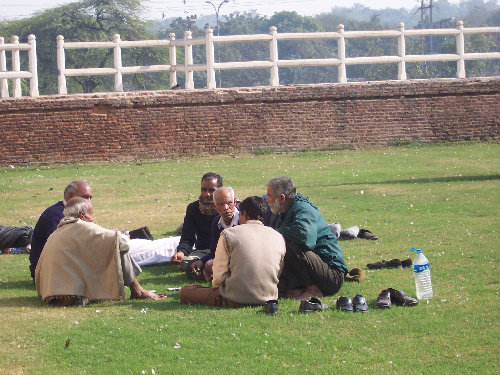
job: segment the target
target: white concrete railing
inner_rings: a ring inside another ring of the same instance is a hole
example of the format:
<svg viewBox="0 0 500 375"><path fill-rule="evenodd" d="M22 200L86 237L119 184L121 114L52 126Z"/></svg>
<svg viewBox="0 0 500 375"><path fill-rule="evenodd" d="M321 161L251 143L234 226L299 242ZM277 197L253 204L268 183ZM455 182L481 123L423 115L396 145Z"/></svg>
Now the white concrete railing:
<svg viewBox="0 0 500 375"><path fill-rule="evenodd" d="M270 34L214 36L212 29L207 29L205 38L192 39L190 31L186 31L183 40L175 40L175 35L170 33L170 40L121 41L120 36L115 34L113 42L77 42L65 43L62 36L57 37L59 80L59 94L66 94L66 76L89 75L115 75L114 91L123 91L122 75L126 74L169 71L170 75L170 84L174 87L177 83L177 72L185 72L185 89L194 89L193 71L207 71L207 88L216 88L215 70L222 70L264 68L270 69L270 86L279 86L278 67L324 66L333 65L338 66L338 82L347 83L346 65L386 63L399 63L398 80L406 80L406 62L457 61L457 78L466 78L465 60L500 59L500 52L480 53L465 53L464 35L500 33L500 27L464 28L463 21L458 21L456 29L425 29L405 30L403 22L398 25L398 30L344 31L344 26L339 24L337 32L290 33L278 34L276 27L270 27ZM287 40L322 40L333 39L338 41L338 58L282 60L278 59L278 41ZM214 43L251 42L268 41L270 45L270 59L265 61L226 62L217 63L214 57ZM77 49L80 48L114 48L114 68L65 69L64 49ZM391 37L398 38L398 56L346 57L345 39L368 38L377 38L379 37ZM405 37L440 36L455 35L457 52L454 54L406 55ZM135 47L161 47L169 47L170 65L141 66L123 67L121 61L121 49ZM206 45L206 64L193 64L193 45ZM183 47L185 52L185 65L176 65L176 47Z"/></svg>
<svg viewBox="0 0 500 375"><path fill-rule="evenodd" d="M30 79L30 93L31 97L35 97L39 96L38 87L37 60L36 55L36 41L35 36L31 34L28 37L28 43L19 43L19 40L18 36L12 36L12 44L4 44L4 37L0 37L0 98L9 98L8 79L13 79L13 97L18 98L22 96L21 79L26 78ZM24 50L28 50L29 67L29 71L21 71L20 66L20 51ZM11 51L12 55L12 71L7 71L6 56L6 51Z"/></svg>
<svg viewBox="0 0 500 375"><path fill-rule="evenodd" d="M207 71L207 88L216 88L215 70L249 69L260 68L270 69L270 86L279 86L278 67L326 66L338 66L338 82L347 83L346 66L360 64L398 63L398 80L406 80L406 62L457 61L457 78L466 78L465 60L500 59L500 52L480 53L465 53L464 35L481 34L500 34L500 27L464 28L463 21L458 21L456 29L425 29L405 30L403 22L398 25L398 30L345 31L343 25L339 25L336 32L292 33L278 34L276 27L271 27L269 34L214 36L212 29L207 29L205 38L192 39L190 31L186 31L182 40L176 40L174 34L169 34L170 40L122 41L119 35L115 35L112 42L64 42L64 36L57 36L58 94L67 94L66 77L73 76L115 75L114 91L123 91L122 76L126 74L160 72L170 72L170 86L177 86L177 72L185 72L185 88L194 89L193 71ZM7 79L14 79L13 93L16 98L21 96L21 78L30 78L31 96L38 96L38 89L35 36L30 35L28 44L19 44L16 36L12 37L13 44L3 44L3 38L0 38L0 86L2 98L8 97ZM338 56L324 59L310 59L278 60L278 41L289 40L324 40L327 39L338 40ZM214 52L214 43L250 42L257 41L270 42L270 60L259 61L227 62L220 63L215 61ZM87 49L89 48L114 48L114 66L105 68L65 69L65 49ZM398 39L398 56L346 57L345 39L374 38L391 37ZM406 55L406 37L440 36L449 35L456 37L456 54ZM123 67L121 49L133 47L169 47L169 65L133 66ZM206 64L193 64L193 45L206 45ZM30 72L20 72L19 50L28 50ZM184 47L185 62L182 66L176 63L176 47ZM7 73L5 53L8 49L12 51L12 71Z"/></svg>

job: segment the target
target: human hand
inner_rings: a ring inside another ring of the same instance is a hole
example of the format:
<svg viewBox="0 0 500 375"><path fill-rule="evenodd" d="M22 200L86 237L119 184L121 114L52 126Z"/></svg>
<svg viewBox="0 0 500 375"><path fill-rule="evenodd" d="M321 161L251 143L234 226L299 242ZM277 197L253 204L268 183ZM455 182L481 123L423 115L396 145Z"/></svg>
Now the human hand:
<svg viewBox="0 0 500 375"><path fill-rule="evenodd" d="M197 275L201 275L201 274L203 263L201 260L197 260L191 263L191 268L192 272L196 274Z"/></svg>
<svg viewBox="0 0 500 375"><path fill-rule="evenodd" d="M213 271L212 269L213 265L213 261L208 261L205 266L204 271L205 279L208 281L212 279L213 277Z"/></svg>
<svg viewBox="0 0 500 375"><path fill-rule="evenodd" d="M182 252L178 252L171 257L171 262L175 264L179 264L183 261L185 254Z"/></svg>

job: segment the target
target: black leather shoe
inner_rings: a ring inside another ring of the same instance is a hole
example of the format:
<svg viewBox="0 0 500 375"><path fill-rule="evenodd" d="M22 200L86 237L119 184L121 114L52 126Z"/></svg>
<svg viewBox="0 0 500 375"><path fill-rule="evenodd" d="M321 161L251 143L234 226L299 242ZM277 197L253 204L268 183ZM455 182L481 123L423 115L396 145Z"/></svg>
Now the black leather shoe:
<svg viewBox="0 0 500 375"><path fill-rule="evenodd" d="M352 303L354 312L359 312L364 313L369 311L369 307L364 297L358 294L353 298Z"/></svg>
<svg viewBox="0 0 500 375"><path fill-rule="evenodd" d="M129 234L130 239L142 239L153 240L153 238L148 228L149 227L141 227L141 228L134 230L130 231Z"/></svg>
<svg viewBox="0 0 500 375"><path fill-rule="evenodd" d="M412 266L412 261L411 259L408 259L401 261L402 265L403 268L407 268Z"/></svg>
<svg viewBox="0 0 500 375"><path fill-rule="evenodd" d="M344 312L348 312L352 313L353 311L353 306L350 298L346 297L339 297L336 302L336 309Z"/></svg>
<svg viewBox="0 0 500 375"><path fill-rule="evenodd" d="M387 290L382 290L377 298L376 305L378 308L387 309L391 307L391 295L390 291L386 289Z"/></svg>
<svg viewBox="0 0 500 375"><path fill-rule="evenodd" d="M264 312L267 314L271 315L276 316L279 309L279 305L278 300L270 300L266 302L264 306Z"/></svg>
<svg viewBox="0 0 500 375"><path fill-rule="evenodd" d="M367 268L369 269L373 269L392 268L401 268L402 264L401 260L397 259L392 259L394 260L387 261L383 260L380 262L373 263L367 264Z"/></svg>
<svg viewBox="0 0 500 375"><path fill-rule="evenodd" d="M302 300L299 307L299 312L304 313L306 313L318 311L326 310L330 307L326 304L323 304L319 299L315 297L311 297L309 301L305 300Z"/></svg>
<svg viewBox="0 0 500 375"><path fill-rule="evenodd" d="M392 288L388 288L387 290L390 294L391 302L399 306L415 306L419 303L417 299L408 296L401 290L396 290Z"/></svg>

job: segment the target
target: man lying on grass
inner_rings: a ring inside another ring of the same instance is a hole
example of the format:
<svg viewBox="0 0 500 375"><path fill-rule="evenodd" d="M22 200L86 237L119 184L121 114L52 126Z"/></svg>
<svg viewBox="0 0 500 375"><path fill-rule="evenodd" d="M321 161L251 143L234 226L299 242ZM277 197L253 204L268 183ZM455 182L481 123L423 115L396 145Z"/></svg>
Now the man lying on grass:
<svg viewBox="0 0 500 375"><path fill-rule="evenodd" d="M46 243L35 270L35 283L38 294L44 301L58 306L85 305L90 301L111 300L125 300L124 284L130 287L131 293L130 299L148 299L157 300L166 298L166 294L157 294L143 289L135 278L143 271L131 257L128 251L130 247L128 237L117 231L108 230L92 223L93 206L89 200L77 197L69 200L66 205L63 212L65 217L60 222L56 231L51 234Z"/></svg>
<svg viewBox="0 0 500 375"><path fill-rule="evenodd" d="M282 268L285 251L285 242L282 235L273 229L263 225L264 216L266 211L266 204L261 197L254 196L246 198L240 205L239 225L223 230L218 242L213 265L213 288L200 285L191 285L180 288L180 302L191 304L200 304L236 308L251 305L262 305L270 300L276 300L278 296L277 284Z"/></svg>

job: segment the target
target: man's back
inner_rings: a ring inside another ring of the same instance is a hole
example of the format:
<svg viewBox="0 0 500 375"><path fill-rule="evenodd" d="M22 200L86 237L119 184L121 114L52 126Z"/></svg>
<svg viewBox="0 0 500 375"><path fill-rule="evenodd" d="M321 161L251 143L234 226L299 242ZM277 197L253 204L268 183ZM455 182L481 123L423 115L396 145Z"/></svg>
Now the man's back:
<svg viewBox="0 0 500 375"><path fill-rule="evenodd" d="M33 231L32 237L30 254L29 258L30 262L30 269L32 278L35 278L35 270L39 259L48 237L56 230L59 223L64 216L63 212L64 208L63 200L51 206L44 211L40 217Z"/></svg>
<svg viewBox="0 0 500 375"><path fill-rule="evenodd" d="M84 296L90 299L120 299L125 294L122 290L123 276L121 282L117 266L120 262L117 244L117 236L119 232L108 230L90 222L85 222L79 219L67 217L60 223L59 227L48 239L35 273L35 281L38 293L44 300L53 296Z"/></svg>
<svg viewBox="0 0 500 375"><path fill-rule="evenodd" d="M220 288L221 295L235 302L250 304L261 304L271 299L276 299L278 295L277 285L283 264L283 258L285 254L285 242L283 237L273 229L265 226L258 220L250 220L246 224L237 226L224 230L221 235L225 239L227 246L226 250L229 257L229 266L230 276L226 277ZM217 250L214 265L214 281L215 279L215 264L220 258Z"/></svg>

